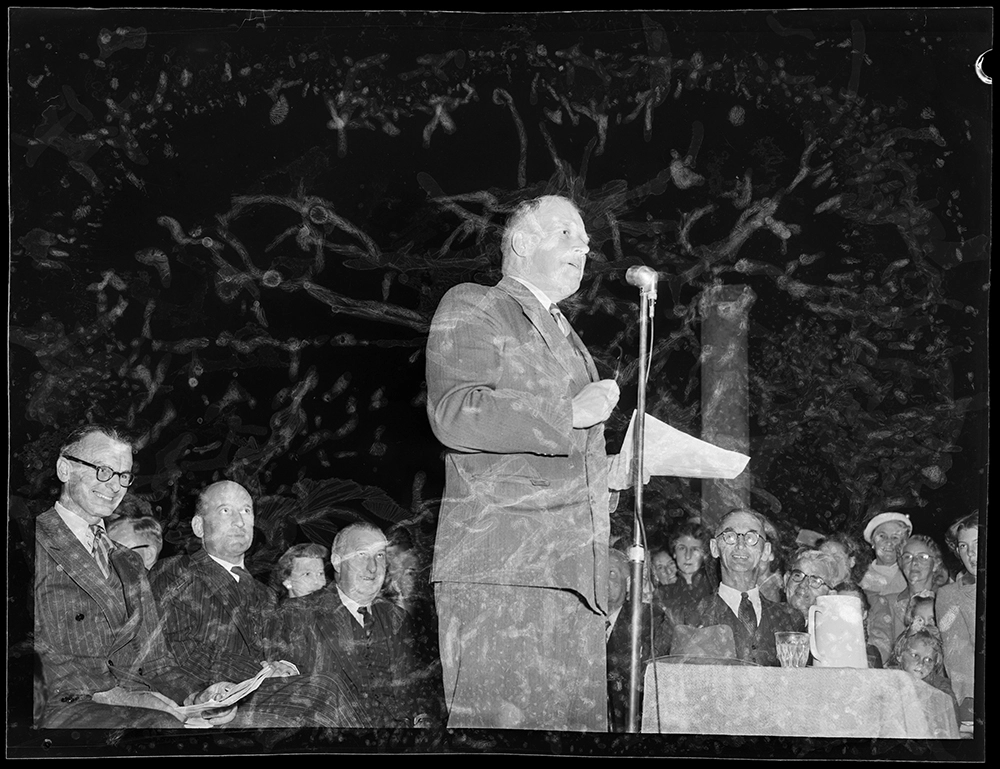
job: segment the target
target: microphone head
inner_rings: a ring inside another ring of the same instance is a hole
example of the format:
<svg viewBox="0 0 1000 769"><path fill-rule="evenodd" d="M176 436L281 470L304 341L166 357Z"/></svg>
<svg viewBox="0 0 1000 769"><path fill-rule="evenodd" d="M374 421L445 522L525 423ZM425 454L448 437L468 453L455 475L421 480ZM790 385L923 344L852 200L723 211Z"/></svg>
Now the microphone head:
<svg viewBox="0 0 1000 769"><path fill-rule="evenodd" d="M659 278L658 272L650 267L643 265L639 265L628 268L625 276L627 284L646 289L651 288L655 286Z"/></svg>

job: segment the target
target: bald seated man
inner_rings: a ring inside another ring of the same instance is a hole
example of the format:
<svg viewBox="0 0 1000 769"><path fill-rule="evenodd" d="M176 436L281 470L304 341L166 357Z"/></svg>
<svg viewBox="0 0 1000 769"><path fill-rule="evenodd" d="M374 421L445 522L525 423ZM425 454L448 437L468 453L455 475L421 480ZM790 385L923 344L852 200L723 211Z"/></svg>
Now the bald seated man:
<svg viewBox="0 0 1000 769"><path fill-rule="evenodd" d="M304 726L367 728L373 725L357 691L336 675L304 675L288 660L267 658L271 644L265 633L271 625L277 601L276 593L249 573L244 559L253 542L254 508L251 494L238 483L226 480L211 484L198 497L190 528L202 546L197 551L160 561L151 573L152 585L165 621L165 637L179 663L196 675L208 680L216 678L237 682L254 677L266 666L269 675L258 690L244 700L233 725L258 728L292 728Z"/></svg>

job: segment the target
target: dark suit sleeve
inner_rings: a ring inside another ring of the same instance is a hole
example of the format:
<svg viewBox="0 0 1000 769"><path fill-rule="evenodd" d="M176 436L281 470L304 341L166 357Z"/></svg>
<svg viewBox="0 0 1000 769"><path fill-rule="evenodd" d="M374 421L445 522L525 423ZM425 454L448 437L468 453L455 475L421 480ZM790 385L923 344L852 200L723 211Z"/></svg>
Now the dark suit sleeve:
<svg viewBox="0 0 1000 769"><path fill-rule="evenodd" d="M427 348L428 415L435 434L444 445L462 452L568 454L571 448L572 418L572 397L567 393L568 378L553 357L550 361L538 360L539 336L514 300L478 286L462 285L451 290L440 303L431 326ZM535 344L524 344L529 336ZM512 372L520 372L524 376L514 377Z"/></svg>

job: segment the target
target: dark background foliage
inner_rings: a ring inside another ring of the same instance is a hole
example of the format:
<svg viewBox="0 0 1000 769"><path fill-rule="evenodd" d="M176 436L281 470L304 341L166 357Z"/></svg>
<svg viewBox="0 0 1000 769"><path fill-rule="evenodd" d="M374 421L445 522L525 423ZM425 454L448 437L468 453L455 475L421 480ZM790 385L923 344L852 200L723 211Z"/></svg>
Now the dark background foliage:
<svg viewBox="0 0 1000 769"><path fill-rule="evenodd" d="M11 563L30 564L30 518L55 498L54 454L64 433L84 420L124 422L137 435L139 479L132 491L166 521L170 548L184 547L193 494L218 477L242 481L258 499L256 568L263 572L289 543L311 539L327 543L345 521L360 518L405 525L428 556L443 479L441 453L425 419L424 340L438 298L458 281L494 282L499 276L498 236L506 214L521 199L548 191L572 196L583 210L593 247L584 286L566 310L607 374L619 369L623 406L609 424L609 447L617 451L636 396L636 291L621 280L628 265L647 263L664 276L654 322L648 412L694 435L700 433L699 300L706 287L748 285L754 293L749 340L753 502L788 530L857 528L871 511L889 506L911 513L918 529L937 537L957 515L985 507L992 100L971 65L991 44L989 10L511 14L427 13L300 13L13 9L9 52L11 235L9 338ZM701 506L698 481L657 477L645 496L646 523L654 537ZM628 530L627 505L614 524Z"/></svg>

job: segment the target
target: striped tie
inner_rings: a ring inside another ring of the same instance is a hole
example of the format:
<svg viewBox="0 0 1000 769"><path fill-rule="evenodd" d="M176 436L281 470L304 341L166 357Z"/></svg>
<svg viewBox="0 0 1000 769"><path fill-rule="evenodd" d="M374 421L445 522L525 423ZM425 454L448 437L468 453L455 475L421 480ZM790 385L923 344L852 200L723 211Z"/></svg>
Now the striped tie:
<svg viewBox="0 0 1000 769"><path fill-rule="evenodd" d="M106 579L110 577L110 552L111 546L106 534L105 529L99 524L94 524L90 527L93 534L92 554Z"/></svg>
<svg viewBox="0 0 1000 769"><path fill-rule="evenodd" d="M738 614L739 618L751 634L755 632L757 625L757 619L755 611L747 592L741 593L741 600Z"/></svg>

